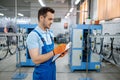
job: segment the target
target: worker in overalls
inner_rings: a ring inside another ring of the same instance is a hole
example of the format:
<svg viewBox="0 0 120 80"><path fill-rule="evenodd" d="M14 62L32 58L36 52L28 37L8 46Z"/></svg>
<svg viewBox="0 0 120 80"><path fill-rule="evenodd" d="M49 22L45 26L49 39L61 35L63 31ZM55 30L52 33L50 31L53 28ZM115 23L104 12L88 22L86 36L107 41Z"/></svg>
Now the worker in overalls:
<svg viewBox="0 0 120 80"><path fill-rule="evenodd" d="M62 53L63 55L67 53L65 52L64 54L63 52L66 46L65 44L61 44L61 46L54 48L54 37L52 31L50 29L51 24L53 23L54 17L54 12L55 12L52 8L48 7L42 7L38 12L38 26L32 31L30 33L27 38L27 46L30 56L32 60L35 64L35 68L33 74L33 80L56 80L56 69L55 60L53 63L52 60L54 56L54 55Z"/></svg>

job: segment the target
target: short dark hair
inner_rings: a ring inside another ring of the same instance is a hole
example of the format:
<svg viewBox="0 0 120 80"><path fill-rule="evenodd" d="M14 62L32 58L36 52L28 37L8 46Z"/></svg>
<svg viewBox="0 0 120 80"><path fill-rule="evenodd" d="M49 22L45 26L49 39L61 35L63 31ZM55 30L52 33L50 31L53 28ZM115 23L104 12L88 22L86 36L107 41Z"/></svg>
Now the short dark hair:
<svg viewBox="0 0 120 80"><path fill-rule="evenodd" d="M54 9L53 9L49 7L43 7L39 9L38 14L38 20L39 22L39 18L42 14L42 16L46 17L47 12L55 13Z"/></svg>

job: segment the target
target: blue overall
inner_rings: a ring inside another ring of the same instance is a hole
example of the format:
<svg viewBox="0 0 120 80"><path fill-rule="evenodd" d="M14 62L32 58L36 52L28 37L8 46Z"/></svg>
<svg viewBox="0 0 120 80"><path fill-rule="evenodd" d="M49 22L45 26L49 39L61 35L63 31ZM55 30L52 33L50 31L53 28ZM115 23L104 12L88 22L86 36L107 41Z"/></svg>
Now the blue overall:
<svg viewBox="0 0 120 80"><path fill-rule="evenodd" d="M55 62L52 62L53 57L51 58L47 61L43 63L39 64L41 65L35 66L35 69L33 73L33 80L56 80L56 67ZM52 42L52 44L48 45L46 43L44 39L40 33L38 31L34 30L32 30L38 34L44 45L42 48L42 54L45 54L53 50L54 48L54 41L51 35L50 35Z"/></svg>

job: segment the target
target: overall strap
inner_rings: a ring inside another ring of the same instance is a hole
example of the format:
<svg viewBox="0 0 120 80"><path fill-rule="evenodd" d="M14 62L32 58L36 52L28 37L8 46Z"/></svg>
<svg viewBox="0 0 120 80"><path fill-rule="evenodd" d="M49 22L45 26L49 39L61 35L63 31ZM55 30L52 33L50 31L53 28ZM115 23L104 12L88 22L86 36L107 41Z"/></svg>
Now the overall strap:
<svg viewBox="0 0 120 80"><path fill-rule="evenodd" d="M41 39L44 44L46 44L44 39L40 33L36 30L34 29L33 31L37 33Z"/></svg>
<svg viewBox="0 0 120 80"><path fill-rule="evenodd" d="M54 37L52 37L51 33L50 34L49 32L50 36L51 39L53 43L54 41ZM49 31L51 32L53 31Z"/></svg>

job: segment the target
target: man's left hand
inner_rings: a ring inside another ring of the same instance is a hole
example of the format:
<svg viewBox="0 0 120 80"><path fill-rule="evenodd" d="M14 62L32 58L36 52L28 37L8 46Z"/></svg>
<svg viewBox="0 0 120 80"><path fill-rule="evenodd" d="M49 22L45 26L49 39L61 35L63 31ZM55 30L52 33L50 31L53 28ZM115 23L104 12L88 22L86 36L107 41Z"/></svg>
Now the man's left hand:
<svg viewBox="0 0 120 80"><path fill-rule="evenodd" d="M67 50L61 54L60 57L64 57L68 52L68 50Z"/></svg>

